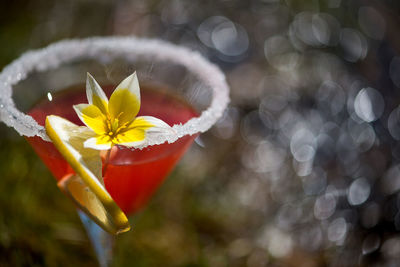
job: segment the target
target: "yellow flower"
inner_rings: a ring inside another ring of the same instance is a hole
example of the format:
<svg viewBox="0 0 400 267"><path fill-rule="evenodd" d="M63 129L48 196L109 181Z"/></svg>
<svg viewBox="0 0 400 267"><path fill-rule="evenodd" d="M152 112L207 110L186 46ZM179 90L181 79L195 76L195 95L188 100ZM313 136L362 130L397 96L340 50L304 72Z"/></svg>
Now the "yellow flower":
<svg viewBox="0 0 400 267"><path fill-rule="evenodd" d="M108 100L102 89L92 76L88 72L86 86L86 91L88 104L83 104L75 105L74 108L82 122L95 133L95 136L88 139L84 142L84 147L100 150L105 150L109 149L114 145L121 145L129 147L136 147L143 143L147 138L151 138L151 133L158 133L173 130L170 126L161 120L150 116L144 116L136 117L140 109L140 92L139 85L136 73L134 73L122 81L116 88Z"/></svg>

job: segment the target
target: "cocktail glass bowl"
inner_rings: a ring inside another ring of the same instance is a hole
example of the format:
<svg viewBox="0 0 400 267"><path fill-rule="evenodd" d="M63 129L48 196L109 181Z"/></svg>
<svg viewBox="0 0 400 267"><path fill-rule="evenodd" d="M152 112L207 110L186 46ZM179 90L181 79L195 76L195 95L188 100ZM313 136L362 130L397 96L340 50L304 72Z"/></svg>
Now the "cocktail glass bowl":
<svg viewBox="0 0 400 267"><path fill-rule="evenodd" d="M223 73L199 54L188 49L157 40L140 39L132 37L105 37L62 41L39 50L27 52L9 65L0 74L0 119L27 139L51 171L60 185L73 171L52 144L43 126L46 115L58 114L76 123L79 122L72 108L72 104L86 103L82 84L86 78L87 72L91 73L102 86L106 87L108 93L124 78L136 71L140 82L143 87L142 96L141 115L151 115L163 119L172 126L174 134L159 135L139 150L115 147L111 151L107 170L103 172L105 187L124 213L131 214L141 208L178 161L199 133L206 131L221 117L229 101L227 84ZM93 242L100 264L106 266L110 258L106 252L110 250L110 242L105 242L107 235L84 215L79 213ZM71 87L78 87L82 91L69 98L62 92Z"/></svg>

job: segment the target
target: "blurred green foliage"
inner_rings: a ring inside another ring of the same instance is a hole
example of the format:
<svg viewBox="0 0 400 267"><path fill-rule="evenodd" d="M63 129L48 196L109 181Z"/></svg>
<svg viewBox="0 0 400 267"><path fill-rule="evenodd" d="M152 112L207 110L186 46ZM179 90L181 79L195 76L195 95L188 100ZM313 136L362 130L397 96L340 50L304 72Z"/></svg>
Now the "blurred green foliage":
<svg viewBox="0 0 400 267"><path fill-rule="evenodd" d="M94 266L90 250L80 248L90 246L82 229L75 229L79 222L73 207L58 190L56 184L48 171L25 140L12 130L1 124L0 129L0 168L1 172L0 186L1 190L0 199L0 265L15 266L54 266L73 262L74 255L81 261Z"/></svg>

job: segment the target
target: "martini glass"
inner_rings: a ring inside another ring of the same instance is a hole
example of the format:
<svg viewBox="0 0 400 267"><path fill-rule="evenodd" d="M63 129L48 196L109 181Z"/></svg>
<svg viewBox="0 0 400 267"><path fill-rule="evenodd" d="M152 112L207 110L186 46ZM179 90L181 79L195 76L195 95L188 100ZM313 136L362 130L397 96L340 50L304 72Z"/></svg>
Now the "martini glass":
<svg viewBox="0 0 400 267"><path fill-rule="evenodd" d="M151 196L188 148L198 134L207 130L220 118L229 100L228 89L224 76L220 70L196 52L158 40L140 39L132 37L109 37L62 41L51 45L43 49L26 53L6 67L0 74L0 119L27 139L57 180L59 186L80 208L79 214L91 240L101 266L107 266L111 258L113 238L107 233L108 229L97 225L102 216L106 216L102 206L96 202L87 203L88 196L82 196L88 189L82 181L76 182L74 172L50 141L43 126L46 116L52 114L64 117L79 124L72 108L72 104L83 103L85 95L83 84L87 72L91 73L102 86L108 94L123 78L136 71L141 85L142 97L141 115L150 115L160 118L172 126L176 134L172 135L160 135L141 150L116 147L112 149L109 157L103 157L103 175L105 188L117 204L128 217L144 206ZM80 184L77 192L72 185Z"/></svg>

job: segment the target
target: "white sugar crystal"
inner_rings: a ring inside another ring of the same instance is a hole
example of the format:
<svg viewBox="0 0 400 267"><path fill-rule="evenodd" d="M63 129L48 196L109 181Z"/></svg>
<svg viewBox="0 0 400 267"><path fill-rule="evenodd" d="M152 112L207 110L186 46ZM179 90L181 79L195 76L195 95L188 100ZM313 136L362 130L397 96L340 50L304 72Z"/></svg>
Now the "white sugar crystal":
<svg viewBox="0 0 400 267"><path fill-rule="evenodd" d="M210 63L197 52L158 40L142 39L131 37L108 37L104 38L93 38L78 40L68 40L59 42L42 49L27 52L2 70L0 74L0 120L9 126L14 128L19 134L26 136L39 136L45 140L49 140L43 127L39 125L32 117L23 113L16 108L12 98L12 86L24 79L33 71L45 71L57 68L62 64L71 62L78 59L95 59L108 62L111 58L122 56L128 60L135 60L140 59L179 64L185 67L203 83L202 90L212 90L213 96L210 106L202 112L200 117L191 119L184 124L178 124L173 126L175 134L159 135L147 143L143 144L142 148L146 146L176 141L180 137L206 131L220 118L229 101L229 90L223 73L214 65Z"/></svg>

